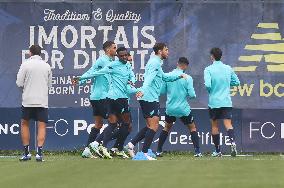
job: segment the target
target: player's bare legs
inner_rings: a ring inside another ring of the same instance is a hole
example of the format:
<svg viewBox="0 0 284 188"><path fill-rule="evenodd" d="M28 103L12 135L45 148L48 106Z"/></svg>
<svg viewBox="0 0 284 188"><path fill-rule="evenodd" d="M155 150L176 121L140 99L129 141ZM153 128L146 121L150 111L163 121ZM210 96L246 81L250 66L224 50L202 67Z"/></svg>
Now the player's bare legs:
<svg viewBox="0 0 284 188"><path fill-rule="evenodd" d="M22 119L21 122L21 134L22 142L24 146L29 145L30 137L29 122L29 121Z"/></svg>
<svg viewBox="0 0 284 188"><path fill-rule="evenodd" d="M31 160L31 156L29 148L30 134L29 125L29 121L27 120L22 119L21 122L21 135L22 143L24 147L24 153L22 157L21 156L20 161L24 161Z"/></svg>
<svg viewBox="0 0 284 188"><path fill-rule="evenodd" d="M42 147L44 144L46 136L46 124L47 123L38 121L38 130L37 141L38 147Z"/></svg>

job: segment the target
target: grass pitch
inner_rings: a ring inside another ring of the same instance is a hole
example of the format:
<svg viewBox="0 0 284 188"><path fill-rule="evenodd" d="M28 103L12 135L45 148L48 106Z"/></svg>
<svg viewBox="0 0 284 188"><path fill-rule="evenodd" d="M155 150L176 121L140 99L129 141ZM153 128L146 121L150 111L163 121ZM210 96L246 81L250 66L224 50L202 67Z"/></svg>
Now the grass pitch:
<svg viewBox="0 0 284 188"><path fill-rule="evenodd" d="M45 156L46 161L42 163L36 162L34 158L30 161L26 162L19 162L17 158L0 157L0 188L34 188L116 188L184 188L182 187L191 188L221 188L225 187L234 188L242 188L246 187L253 188L265 188L269 187L276 188L284 188L284 157L278 154L272 155L258 155L247 157L239 157L233 158L229 157L213 158L209 156L205 156L201 158L195 158L190 154L168 154L156 161L138 161L126 160L115 158L111 160L97 159L84 159L78 155L66 155L62 154L50 155Z"/></svg>

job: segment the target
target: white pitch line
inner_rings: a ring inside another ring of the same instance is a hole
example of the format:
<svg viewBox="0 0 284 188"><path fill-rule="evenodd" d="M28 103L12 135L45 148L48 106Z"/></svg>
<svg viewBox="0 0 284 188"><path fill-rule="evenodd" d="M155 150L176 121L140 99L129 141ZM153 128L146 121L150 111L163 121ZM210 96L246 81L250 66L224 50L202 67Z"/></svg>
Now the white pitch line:
<svg viewBox="0 0 284 188"><path fill-rule="evenodd" d="M16 158L20 156L18 156L0 156L0 158Z"/></svg>
<svg viewBox="0 0 284 188"><path fill-rule="evenodd" d="M236 157L253 157L253 155L236 155ZM223 155L221 156L228 157L233 157L230 155Z"/></svg>

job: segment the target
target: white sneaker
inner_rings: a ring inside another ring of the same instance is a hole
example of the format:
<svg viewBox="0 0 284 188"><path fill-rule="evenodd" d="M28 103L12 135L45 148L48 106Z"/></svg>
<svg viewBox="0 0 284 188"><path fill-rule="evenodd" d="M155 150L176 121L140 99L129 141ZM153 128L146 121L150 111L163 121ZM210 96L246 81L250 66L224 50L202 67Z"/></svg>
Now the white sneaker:
<svg viewBox="0 0 284 188"><path fill-rule="evenodd" d="M102 158L104 156L100 153L99 148L99 143L95 141L91 143L90 142L89 146L96 154L97 155Z"/></svg>
<svg viewBox="0 0 284 188"><path fill-rule="evenodd" d="M194 157L203 157L202 153L196 153L195 152Z"/></svg>
<svg viewBox="0 0 284 188"><path fill-rule="evenodd" d="M31 160L31 154L30 153L26 155L24 153L23 156L18 160L22 161L26 161Z"/></svg>
<svg viewBox="0 0 284 188"><path fill-rule="evenodd" d="M117 150L116 155L123 158L123 159L127 159L130 157L123 151L118 151Z"/></svg>
<svg viewBox="0 0 284 188"><path fill-rule="evenodd" d="M128 153L131 158L135 156L134 146L130 141L124 148L124 150Z"/></svg>
<svg viewBox="0 0 284 188"><path fill-rule="evenodd" d="M82 157L85 158L98 158L94 156L93 155L88 147L86 147L82 153Z"/></svg>
<svg viewBox="0 0 284 188"><path fill-rule="evenodd" d="M158 160L150 156L146 153L144 153L145 157L149 160Z"/></svg>
<svg viewBox="0 0 284 188"><path fill-rule="evenodd" d="M99 150L102 152L103 156L107 159L112 159L112 157L108 151L107 148L103 147L104 146L99 146Z"/></svg>
<svg viewBox="0 0 284 188"><path fill-rule="evenodd" d="M222 157L222 153L221 152L217 152L215 151L210 155L213 157Z"/></svg>
<svg viewBox="0 0 284 188"><path fill-rule="evenodd" d="M44 162L43 156L42 155L36 154L36 161L39 162Z"/></svg>

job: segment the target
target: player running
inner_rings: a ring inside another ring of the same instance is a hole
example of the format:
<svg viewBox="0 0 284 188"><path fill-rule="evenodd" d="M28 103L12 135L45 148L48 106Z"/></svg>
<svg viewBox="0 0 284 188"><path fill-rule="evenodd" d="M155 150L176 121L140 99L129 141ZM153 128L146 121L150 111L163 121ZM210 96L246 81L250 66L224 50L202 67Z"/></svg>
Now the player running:
<svg viewBox="0 0 284 188"><path fill-rule="evenodd" d="M106 41L103 45L103 49L105 54L96 60L95 64L85 73L80 77L80 82L76 79L73 80L74 85L78 83L81 84L85 83L89 78L93 78L93 83L92 90L90 96L90 101L93 109L93 113L95 124L92 128L88 138L86 146L82 154L82 157L87 158L94 157L90 150L91 148L90 143L94 142L101 129L103 125L103 119L107 119L107 99L106 99L109 88L109 75L102 75L95 77L97 78L90 77L91 74L102 69L107 65L113 61L116 54L116 46L114 42L110 41ZM96 153L100 155L98 149L94 148Z"/></svg>
<svg viewBox="0 0 284 188"><path fill-rule="evenodd" d="M161 67L164 59L168 58L168 48L165 43L156 43L153 48L155 55L150 58L145 68L144 81L143 86L139 90L136 95L139 100L143 115L146 121L146 126L140 130L136 136L132 140L132 141L127 144L126 148L131 156L134 157L134 147L138 142L144 138L144 143L142 148L142 152L138 152L134 158L134 159L145 160L156 160L148 154L148 150L150 147L156 132L159 126L159 100L160 92L163 81L174 81L181 78L186 78L186 74L169 75L164 73Z"/></svg>
<svg viewBox="0 0 284 188"><path fill-rule="evenodd" d="M187 75L187 79L180 79L173 82L165 82L163 87L161 93L166 93L167 97L166 105L165 126L161 133L160 133L157 151L156 155L160 157L162 154L162 148L171 129L177 118L179 118L183 123L183 124L187 126L190 132L191 138L194 148L195 153L194 157L202 157L199 146L199 138L194 121L193 115L192 115L189 103L187 101L187 96L191 99L196 98L195 91L193 85L193 80L191 76ZM181 74L185 72L188 67L189 63L188 59L184 57L180 57L178 61L177 68L168 74L174 75Z"/></svg>
<svg viewBox="0 0 284 188"><path fill-rule="evenodd" d="M130 107L130 99L131 95L136 94L137 90L135 87L135 85L136 79L133 71L131 71L131 74L133 74L129 77L133 80L129 80L129 85L128 83L127 88L128 104ZM113 135L112 139L115 140L116 138L116 141L110 151L112 156L116 156L123 157L125 156L120 155L120 153L118 149L119 145L120 144L118 139L117 138L117 137L119 134L120 127L118 127L117 130L113 131ZM133 59L130 53L128 51L128 57L127 61L128 61L127 65L128 65L130 69L132 69L133 61ZM131 111L130 114L130 122L128 132L128 136L132 130L132 120ZM102 143L102 138L100 140Z"/></svg>
<svg viewBox="0 0 284 188"><path fill-rule="evenodd" d="M215 146L215 150L212 154L213 157L218 157L222 156L220 145L220 136L218 124L218 119L222 119L231 143L231 156L235 157L237 154L234 132L231 120L232 118L232 103L230 94L230 90L231 86L239 86L240 82L237 76L234 71L230 66L225 64L221 61L222 53L221 49L217 48L212 48L210 52L211 56L211 60L213 63L209 66L205 68L204 72L204 76L205 86L209 94L209 113L211 121L212 134L213 142Z"/></svg>
<svg viewBox="0 0 284 188"><path fill-rule="evenodd" d="M93 144L98 142L90 143L91 147L95 147L99 149L99 151L103 154L105 158L111 159L112 157L107 149L107 143L111 140L113 136L113 132L120 122L119 135L117 136L118 144L118 149L121 154L124 158L128 158L127 157L123 150L123 144L128 134L130 123L130 111L128 103L127 84L128 86L129 82L135 80L131 77L134 75L131 68L127 62L128 56L127 49L123 47L117 48L117 55L119 59L106 66L102 69L98 71L93 72L88 75L88 78L91 78L103 75L109 75L110 79L110 85L109 90L107 94L108 104L108 121L109 125L105 129L103 132L102 145L98 146L98 145L94 146ZM78 79L81 80L81 78Z"/></svg>

